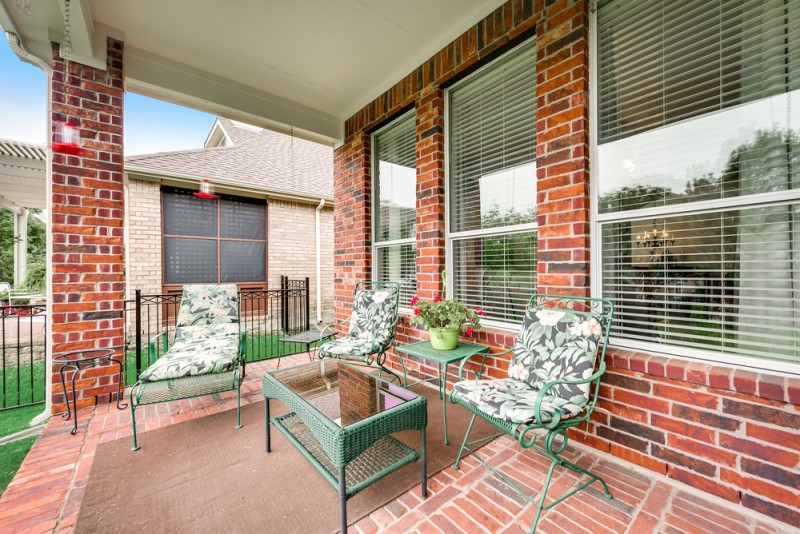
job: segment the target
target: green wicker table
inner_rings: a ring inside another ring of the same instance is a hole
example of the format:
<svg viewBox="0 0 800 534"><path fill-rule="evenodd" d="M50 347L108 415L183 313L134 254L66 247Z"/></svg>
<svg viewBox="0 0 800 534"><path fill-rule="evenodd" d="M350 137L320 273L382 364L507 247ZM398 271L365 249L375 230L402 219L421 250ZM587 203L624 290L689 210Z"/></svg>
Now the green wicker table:
<svg viewBox="0 0 800 534"><path fill-rule="evenodd" d="M262 386L265 399L266 453L271 451L270 426L277 427L339 493L341 532L347 532L346 500L382 477L419 458L421 466L421 496L427 498L425 433L427 422L426 398L335 360L322 360L316 362L265 373ZM389 435L404 430L420 430L420 454ZM270 399L276 399L289 406L290 412L270 419Z"/></svg>
<svg viewBox="0 0 800 534"><path fill-rule="evenodd" d="M426 341L395 347L398 353L414 356L437 363L439 376L429 379L420 380L411 384L407 384L408 386L427 381L436 380L439 388L439 396L442 400L443 410L444 444L449 445L447 430L447 401L446 397L447 369L449 364L460 361L476 354L488 352L489 347L482 345L463 342L459 341L457 347L451 350L437 350L432 347L430 341Z"/></svg>

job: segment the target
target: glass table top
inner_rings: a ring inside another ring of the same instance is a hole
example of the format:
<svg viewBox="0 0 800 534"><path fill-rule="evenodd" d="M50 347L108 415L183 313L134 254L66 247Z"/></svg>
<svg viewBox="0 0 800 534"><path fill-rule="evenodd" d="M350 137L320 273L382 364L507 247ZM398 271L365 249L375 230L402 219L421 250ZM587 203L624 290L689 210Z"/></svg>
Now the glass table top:
<svg viewBox="0 0 800 534"><path fill-rule="evenodd" d="M292 367L268 373L276 380L281 383L340 426L345 427L371 417L388 411L416 398L417 395L397 385L388 383L378 378L335 360L321 360L309 364Z"/></svg>

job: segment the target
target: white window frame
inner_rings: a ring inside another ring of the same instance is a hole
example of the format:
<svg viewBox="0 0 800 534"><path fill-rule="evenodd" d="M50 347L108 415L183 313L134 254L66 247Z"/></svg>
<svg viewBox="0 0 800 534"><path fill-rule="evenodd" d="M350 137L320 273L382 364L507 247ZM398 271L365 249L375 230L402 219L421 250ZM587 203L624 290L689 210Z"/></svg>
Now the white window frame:
<svg viewBox="0 0 800 534"><path fill-rule="evenodd" d="M393 246L410 244L414 246L416 267L416 223L414 236L410 238L382 241L377 241L379 217L376 216L380 202L379 194L374 193L380 189L376 188L379 178L379 162L375 149L377 136L408 116L416 114L416 109L412 109L395 117L385 125L372 133L370 137L370 146L371 160L370 164L371 174L371 188L372 196L371 205L372 221L371 225L372 239L372 258L371 275L373 280L378 280L378 250L382 248L389 248ZM411 308L405 303L401 301L398 309L403 312L410 312ZM415 201L415 214L416 212L416 199Z"/></svg>
<svg viewBox="0 0 800 534"><path fill-rule="evenodd" d="M598 210L598 200L599 186L598 165L592 164L590 168L590 190L591 198L590 227L591 277L590 292L593 297L602 298L603 293L602 258L602 225L619 221L632 221L677 215L693 215L707 213L714 213L737 208L755 208L794 204L800 201L800 189L780 191L704 201L600 214ZM663 343L641 341L615 337L609 336L609 345L691 360L748 368L760 371L774 371L791 374L800 374L800 365L791 362L763 359L750 356L680 346ZM599 108L598 95L599 86L598 73L598 5L594 0L590 6L589 28L590 138L589 154L592 162L597 162L599 148L598 141ZM692 117L659 128L669 127L697 119ZM741 106L732 106L712 113L722 113Z"/></svg>
<svg viewBox="0 0 800 534"><path fill-rule="evenodd" d="M519 48L534 42L537 38L533 37L513 47L498 57L477 69L453 85L445 89L444 96L444 116L445 140L444 147L445 155L444 160L445 200L445 263L447 271L447 292L445 297L449 299L454 298L453 261L453 241L490 235L498 236L535 231L538 235L538 221L517 225L481 229L457 232L451 232L450 215L450 155L451 151L450 130L450 92L471 78L481 73L493 65L502 60ZM486 318L481 318L481 324L493 328L518 332L521 323L513 323Z"/></svg>

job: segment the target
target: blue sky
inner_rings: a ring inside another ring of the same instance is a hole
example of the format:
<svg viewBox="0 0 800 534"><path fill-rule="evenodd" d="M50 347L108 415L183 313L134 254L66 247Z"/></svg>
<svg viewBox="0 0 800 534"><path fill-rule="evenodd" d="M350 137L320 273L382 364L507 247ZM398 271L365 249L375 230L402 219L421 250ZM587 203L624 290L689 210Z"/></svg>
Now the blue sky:
<svg viewBox="0 0 800 534"><path fill-rule="evenodd" d="M124 114L125 134L125 156L129 155L196 148L200 149L216 117L208 114L131 93L126 93ZM47 82L45 73L33 65L20 61L10 48L5 38L0 38L0 138L18 140L42 144L48 141L46 132Z"/></svg>

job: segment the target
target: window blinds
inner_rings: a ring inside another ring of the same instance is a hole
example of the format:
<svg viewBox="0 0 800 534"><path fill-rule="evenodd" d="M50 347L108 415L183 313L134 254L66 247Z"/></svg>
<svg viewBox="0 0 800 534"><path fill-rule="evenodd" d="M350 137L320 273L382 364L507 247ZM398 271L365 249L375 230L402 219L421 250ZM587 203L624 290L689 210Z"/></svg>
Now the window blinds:
<svg viewBox="0 0 800 534"><path fill-rule="evenodd" d="M536 49L533 42L528 42L463 82L449 92L450 188L449 194L450 232L459 232L535 221L535 194L536 174L534 165L536 145L536 74L535 69ZM525 173L511 173L514 168L525 168Z"/></svg>
<svg viewBox="0 0 800 534"><path fill-rule="evenodd" d="M761 99L771 95L800 88L800 3L786 0L610 0L600 4L598 19L599 142L604 143L702 114Z"/></svg>

